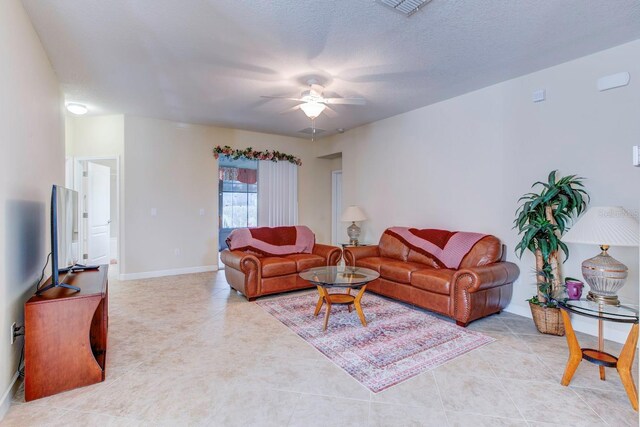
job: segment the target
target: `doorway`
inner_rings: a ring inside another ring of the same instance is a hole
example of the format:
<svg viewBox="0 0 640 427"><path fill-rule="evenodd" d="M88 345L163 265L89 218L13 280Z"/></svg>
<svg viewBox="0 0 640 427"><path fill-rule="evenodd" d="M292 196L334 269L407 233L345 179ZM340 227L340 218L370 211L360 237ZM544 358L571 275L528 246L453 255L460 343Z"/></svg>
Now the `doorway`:
<svg viewBox="0 0 640 427"><path fill-rule="evenodd" d="M79 215L80 221L78 235L82 254L80 263L90 265L111 264L110 273L117 274L120 260L119 217L119 160L116 156L100 158L96 157L86 158L77 157L73 159L73 170L71 176L67 175L67 186L77 191L79 196Z"/></svg>

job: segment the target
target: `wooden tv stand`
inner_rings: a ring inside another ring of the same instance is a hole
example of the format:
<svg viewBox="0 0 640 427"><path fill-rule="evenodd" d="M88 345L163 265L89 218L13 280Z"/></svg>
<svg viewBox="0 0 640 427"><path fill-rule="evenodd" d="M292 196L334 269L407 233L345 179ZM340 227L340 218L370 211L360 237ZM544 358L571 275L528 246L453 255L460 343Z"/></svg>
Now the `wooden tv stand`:
<svg viewBox="0 0 640 427"><path fill-rule="evenodd" d="M81 288L81 292L59 287L53 288L32 297L25 304L25 400L29 401L76 388L100 382L105 379L108 323L108 265L101 265L99 269L61 275L65 283Z"/></svg>

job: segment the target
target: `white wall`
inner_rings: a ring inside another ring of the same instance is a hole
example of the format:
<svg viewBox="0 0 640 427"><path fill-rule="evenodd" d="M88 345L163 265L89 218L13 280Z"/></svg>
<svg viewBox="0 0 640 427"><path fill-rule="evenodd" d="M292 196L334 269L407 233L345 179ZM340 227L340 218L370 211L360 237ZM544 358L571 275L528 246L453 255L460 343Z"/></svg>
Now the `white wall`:
<svg viewBox="0 0 640 427"><path fill-rule="evenodd" d="M116 156L121 157L124 153L124 115L82 116L75 116L68 112L65 118L66 133L65 134L65 147L67 156L84 157L107 157Z"/></svg>
<svg viewBox="0 0 640 427"><path fill-rule="evenodd" d="M57 79L36 34L19 0L5 0L0 2L0 50L2 57L0 64L0 141L2 145L0 191L0 272L3 276L0 282L0 400L0 419L5 414L10 398L7 392L17 371L22 339L11 347L9 333L11 322L23 323L23 304L32 294L50 248L48 221L51 185L64 183L64 142L61 110L62 102Z"/></svg>
<svg viewBox="0 0 640 427"><path fill-rule="evenodd" d="M299 172L299 221L315 231L318 242L330 242L330 179L331 161L314 158L312 143L308 140L208 126L193 125L139 117L125 116L125 129L126 189L124 195L125 257L121 272L128 279L149 273L168 270L187 271L216 268L217 264L218 219L217 204L218 197L217 166L212 150L215 145L228 145L235 148L274 149L299 156L304 163ZM156 217L151 216L151 208L156 208ZM205 209L205 216L199 216L199 209Z"/></svg>
<svg viewBox="0 0 640 427"><path fill-rule="evenodd" d="M208 128L204 126L184 125L166 121L127 116L125 120L125 150L127 186L124 196L125 206L124 226L125 230L125 266L121 273L130 274L208 266L216 264L215 246L217 221L216 208L217 199L216 162L210 153L212 145ZM206 210L204 216L198 215L201 208ZM156 216L151 216L151 209L156 209ZM178 255L173 251L180 250Z"/></svg>
<svg viewBox="0 0 640 427"><path fill-rule="evenodd" d="M534 294L533 257L528 255L519 261L512 252L519 238L511 227L518 199L535 181L545 179L550 170L557 169L563 174L578 174L587 178L586 185L592 197L592 205L620 205L637 212L640 199L640 169L631 166L631 147L640 142L640 40L627 44L355 129L320 142L316 154L325 155L342 152L344 205L356 204L363 207L370 219L363 223L363 240L377 240L386 227L397 225L474 231L496 234L508 247L508 258L520 266L521 272L509 310L522 314L530 312L525 299ZM629 267L629 281L620 294L627 300L638 302L638 249L612 248L610 253ZM570 244L571 256L563 268L566 275L580 277L580 261L597 254L598 248ZM629 71L633 79L628 87L602 92L596 90L596 78L621 71ZM626 336L628 326L608 325L610 337L620 340ZM547 101L532 103L531 92L537 89L547 89ZM586 322L581 328L594 331L592 323Z"/></svg>

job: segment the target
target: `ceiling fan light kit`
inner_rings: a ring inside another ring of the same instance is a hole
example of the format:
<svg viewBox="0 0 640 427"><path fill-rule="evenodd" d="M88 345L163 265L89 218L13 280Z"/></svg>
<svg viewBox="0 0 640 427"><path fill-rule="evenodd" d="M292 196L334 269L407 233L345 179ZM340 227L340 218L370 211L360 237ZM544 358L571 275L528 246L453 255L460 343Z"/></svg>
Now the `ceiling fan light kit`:
<svg viewBox="0 0 640 427"><path fill-rule="evenodd" d="M310 101L311 102L306 102L300 105L300 109L305 113L307 117L313 120L319 116L325 109L326 105L320 102Z"/></svg>
<svg viewBox="0 0 640 427"><path fill-rule="evenodd" d="M330 117L335 117L338 113L328 105L366 105L366 100L362 98L325 98L323 95L324 87L318 84L317 80L312 78L306 81L310 88L303 91L299 98L284 96L263 96L263 98L276 99L280 99L300 102L300 103L289 109L282 112L286 113L300 109L311 120L312 124L311 129L315 131L315 120L323 113ZM313 141L313 135L317 133L314 131L311 133Z"/></svg>

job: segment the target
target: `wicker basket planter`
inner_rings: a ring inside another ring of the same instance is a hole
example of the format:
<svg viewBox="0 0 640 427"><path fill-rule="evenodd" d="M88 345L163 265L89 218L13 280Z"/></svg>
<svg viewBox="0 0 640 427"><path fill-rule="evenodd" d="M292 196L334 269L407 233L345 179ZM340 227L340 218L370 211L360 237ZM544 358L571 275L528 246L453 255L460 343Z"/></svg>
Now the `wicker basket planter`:
<svg viewBox="0 0 640 427"><path fill-rule="evenodd" d="M545 307L530 302L529 304L535 325L540 333L561 336L565 335L564 325L559 308Z"/></svg>

